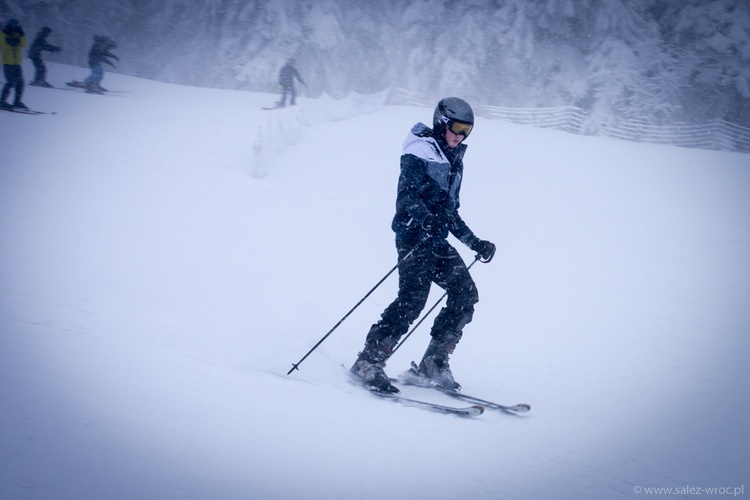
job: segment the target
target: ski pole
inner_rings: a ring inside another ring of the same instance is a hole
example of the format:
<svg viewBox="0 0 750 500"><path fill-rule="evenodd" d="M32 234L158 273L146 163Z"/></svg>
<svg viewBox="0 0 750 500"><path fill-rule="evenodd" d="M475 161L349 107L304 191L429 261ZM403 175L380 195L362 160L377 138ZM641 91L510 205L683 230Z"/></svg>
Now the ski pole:
<svg viewBox="0 0 750 500"><path fill-rule="evenodd" d="M292 367L287 373L288 376L295 370L299 370L299 365L314 351L337 329L344 320L368 298L399 266L403 262L412 255L415 250L431 236L428 233L424 238L417 243L403 258L399 259L395 266L371 289L320 339L297 363L292 363Z"/></svg>
<svg viewBox="0 0 750 500"><path fill-rule="evenodd" d="M392 353L395 353L412 334L416 329L431 313L443 300L447 295L447 291L442 294L442 295L435 303L422 317L412 328L400 342L394 348ZM476 262L480 260L478 254L475 258L467 268L470 269ZM489 261L482 261L484 262L490 262Z"/></svg>

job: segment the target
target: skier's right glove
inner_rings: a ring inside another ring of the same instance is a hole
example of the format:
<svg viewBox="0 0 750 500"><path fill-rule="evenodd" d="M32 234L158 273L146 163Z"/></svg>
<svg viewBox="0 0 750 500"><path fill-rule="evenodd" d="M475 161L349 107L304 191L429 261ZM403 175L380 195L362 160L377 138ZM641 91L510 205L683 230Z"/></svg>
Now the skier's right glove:
<svg viewBox="0 0 750 500"><path fill-rule="evenodd" d="M492 243L488 241L479 239L471 245L471 250L477 252L477 256L482 262L486 263L491 261L496 251L496 246Z"/></svg>

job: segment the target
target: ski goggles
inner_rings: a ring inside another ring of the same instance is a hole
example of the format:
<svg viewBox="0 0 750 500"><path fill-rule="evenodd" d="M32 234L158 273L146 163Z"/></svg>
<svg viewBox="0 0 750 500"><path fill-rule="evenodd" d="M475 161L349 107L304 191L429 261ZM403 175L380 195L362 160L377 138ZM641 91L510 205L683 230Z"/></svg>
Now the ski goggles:
<svg viewBox="0 0 750 500"><path fill-rule="evenodd" d="M443 115L442 120L446 125L446 128L456 135L463 135L465 138L469 136L473 128L473 124L452 120L444 116Z"/></svg>

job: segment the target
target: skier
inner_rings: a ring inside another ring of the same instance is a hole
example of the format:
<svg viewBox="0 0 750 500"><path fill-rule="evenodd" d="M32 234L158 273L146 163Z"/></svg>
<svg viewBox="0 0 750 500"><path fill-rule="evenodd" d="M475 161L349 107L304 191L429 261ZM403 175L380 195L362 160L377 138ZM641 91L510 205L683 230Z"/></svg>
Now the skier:
<svg viewBox="0 0 750 500"><path fill-rule="evenodd" d="M287 94L290 94L290 105L294 106L296 102L296 89L294 83L295 77L302 85L306 85L296 68L296 61L294 58L290 58L282 68L279 75L279 81L282 91L281 99L278 104L278 107L285 107L286 103Z"/></svg>
<svg viewBox="0 0 750 500"><path fill-rule="evenodd" d="M446 240L449 232L475 252L483 262L491 261L496 249L493 243L477 238L459 215L459 194L463 172L463 157L467 147L463 142L473 129L474 115L471 106L461 98L447 97L438 102L434 112L432 129L419 122L412 128L403 145L396 203L396 213L392 222L399 259L399 288L397 297L383 312L380 320L371 327L366 337L365 345L349 371L371 390L386 393L398 393L384 372L385 364L399 340L425 307L432 281L447 291L447 303L437 316L431 330L431 340L418 367L409 373L424 385L455 391L461 389L450 370L449 358L462 336L464 326L472 320L475 305L478 301L477 287L457 250Z"/></svg>
<svg viewBox="0 0 750 500"><path fill-rule="evenodd" d="M110 58L120 61L118 57L109 51L117 47L117 45L109 35L93 35L94 42L88 54L88 62L91 69L91 74L84 82L87 92L94 93L102 93L106 91L101 85L104 74L102 63L106 63L115 68L115 64L110 61Z"/></svg>
<svg viewBox="0 0 750 500"><path fill-rule="evenodd" d="M8 109L12 108L28 109L26 105L21 101L24 89L24 81L22 71L22 60L21 49L26 46L26 39L22 28L16 19L10 19L0 34L0 48L2 52L2 58L6 83L3 87L0 99L0 108ZM15 100L12 106L6 101L12 89L15 89Z"/></svg>
<svg viewBox="0 0 750 500"><path fill-rule="evenodd" d="M32 60L36 71L34 80L28 85L47 87L53 87L46 80L46 76L47 70L41 55L42 51L57 52L62 49L47 42L47 38L51 32L51 28L44 26L37 34L29 50L28 58Z"/></svg>

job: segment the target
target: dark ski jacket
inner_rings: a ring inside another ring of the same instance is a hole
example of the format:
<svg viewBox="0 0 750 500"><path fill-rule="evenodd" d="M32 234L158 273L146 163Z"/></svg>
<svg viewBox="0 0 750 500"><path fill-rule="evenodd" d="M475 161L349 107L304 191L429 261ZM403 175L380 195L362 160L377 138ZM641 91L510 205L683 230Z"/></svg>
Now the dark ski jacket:
<svg viewBox="0 0 750 500"><path fill-rule="evenodd" d="M290 88L294 86L294 82L295 76L303 85L305 84L294 65L287 63L280 69L279 79L279 83L282 87L286 88Z"/></svg>
<svg viewBox="0 0 750 500"><path fill-rule="evenodd" d="M88 57L88 62L90 67L94 67L101 66L103 62L115 68L115 65L108 59L112 58L119 61L118 57L110 52L109 49L116 47L116 43L109 38L95 35L94 38L94 43L89 52Z"/></svg>
<svg viewBox="0 0 750 500"><path fill-rule="evenodd" d="M33 42L28 52L28 58L34 60L41 60L41 52L44 51L56 52L61 50L60 47L48 43L46 39L49 33L44 33L40 32L36 37Z"/></svg>
<svg viewBox="0 0 750 500"><path fill-rule="evenodd" d="M463 172L463 157L467 147L464 143L451 150L441 137L436 137L432 130L422 123L418 123L411 130L404 143L400 164L401 169L398 184L396 212L392 222L392 228L396 234L396 240L412 246L423 239L427 233L422 224L429 215L436 216L440 226L432 235L433 246L437 247L448 244L446 239L450 231L459 241L471 247L478 239L457 212L460 206L459 196Z"/></svg>

